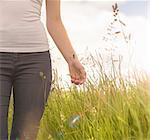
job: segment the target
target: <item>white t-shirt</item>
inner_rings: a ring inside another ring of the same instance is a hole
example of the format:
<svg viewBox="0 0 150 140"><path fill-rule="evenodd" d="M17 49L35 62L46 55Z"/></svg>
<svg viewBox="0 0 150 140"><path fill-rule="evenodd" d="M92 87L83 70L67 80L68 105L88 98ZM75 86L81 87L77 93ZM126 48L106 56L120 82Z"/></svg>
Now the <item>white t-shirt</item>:
<svg viewBox="0 0 150 140"><path fill-rule="evenodd" d="M41 16L41 9L43 0L0 0L0 52L38 52L45 51L49 50L48 38L47 37L46 31L42 22L40 18Z"/></svg>

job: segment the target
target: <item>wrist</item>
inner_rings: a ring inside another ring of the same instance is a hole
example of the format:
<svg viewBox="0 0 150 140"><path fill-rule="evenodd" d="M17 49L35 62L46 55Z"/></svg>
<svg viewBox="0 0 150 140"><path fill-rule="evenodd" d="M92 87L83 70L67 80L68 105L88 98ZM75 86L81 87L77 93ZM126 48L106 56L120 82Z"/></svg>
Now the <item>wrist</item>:
<svg viewBox="0 0 150 140"><path fill-rule="evenodd" d="M73 54L67 61L68 65L71 65L76 62L79 61L77 55Z"/></svg>

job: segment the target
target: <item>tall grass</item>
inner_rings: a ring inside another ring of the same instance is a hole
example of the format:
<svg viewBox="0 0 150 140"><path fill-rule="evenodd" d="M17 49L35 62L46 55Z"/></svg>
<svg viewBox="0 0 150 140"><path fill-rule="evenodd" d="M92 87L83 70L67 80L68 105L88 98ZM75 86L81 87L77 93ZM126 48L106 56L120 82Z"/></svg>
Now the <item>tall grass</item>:
<svg viewBox="0 0 150 140"><path fill-rule="evenodd" d="M135 82L131 82L126 80L122 77L116 74L114 78L114 71L111 76L106 75L104 71L103 72L100 65L99 69L100 75L98 84L95 83L93 79L87 79L87 83L81 87L83 88L77 88L77 86L73 85L67 90L63 90L57 85L54 86L48 100L48 103L45 109L45 112L41 121L41 127L39 131L38 140L46 140L50 139L59 140L150 140L150 91L149 78L145 76L141 78L135 76Z"/></svg>
<svg viewBox="0 0 150 140"><path fill-rule="evenodd" d="M96 77L100 80L96 83L91 77L87 79L86 83L79 88L75 85L70 86L65 90L59 86L58 81L53 81L53 83L49 98L46 106L45 107L45 111L41 120L40 127L37 140L149 140L150 138L150 78L146 75L137 75L137 73L134 73L134 83L133 78L131 83L130 79L126 80L119 71L114 68L111 74L106 74L104 69L99 60L93 60L93 62L97 61L97 71L99 71L99 77ZM11 126L13 109L12 106L13 102L11 101L9 111L9 135ZM58 76L56 73L52 76L56 77ZM115 67L115 66L112 62L112 67Z"/></svg>

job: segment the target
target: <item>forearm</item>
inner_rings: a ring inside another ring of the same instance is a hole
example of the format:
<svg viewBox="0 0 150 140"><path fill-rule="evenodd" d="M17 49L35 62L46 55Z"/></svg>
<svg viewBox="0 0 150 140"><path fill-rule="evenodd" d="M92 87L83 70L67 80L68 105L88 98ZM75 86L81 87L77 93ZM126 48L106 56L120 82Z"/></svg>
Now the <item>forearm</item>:
<svg viewBox="0 0 150 140"><path fill-rule="evenodd" d="M62 54L64 58L67 62L68 64L74 62L72 61L78 60L78 58L72 46L67 33L65 28L61 20L55 20L53 21L52 21L48 23L47 24L47 29L49 33L54 41L57 47L60 51Z"/></svg>

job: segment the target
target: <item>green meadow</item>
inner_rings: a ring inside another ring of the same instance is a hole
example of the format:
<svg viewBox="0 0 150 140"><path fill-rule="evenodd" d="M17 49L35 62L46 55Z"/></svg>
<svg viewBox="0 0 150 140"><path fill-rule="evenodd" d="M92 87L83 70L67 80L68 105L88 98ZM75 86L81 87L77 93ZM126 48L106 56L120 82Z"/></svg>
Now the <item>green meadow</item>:
<svg viewBox="0 0 150 140"><path fill-rule="evenodd" d="M78 86L73 84L67 88L69 89L64 89L55 81L53 81L53 84L47 104L45 106L45 111L41 120L40 127L37 140L150 140L150 83L148 75L144 74L139 75L139 74L134 73L134 81L132 77L132 83L130 79L126 80L121 76L120 72L114 71L108 75L102 70L102 66L99 66L99 80L96 84L93 78L88 78L85 84ZM11 126L13 109L11 100L9 111L9 131L10 133ZM58 77L55 73L53 77Z"/></svg>

